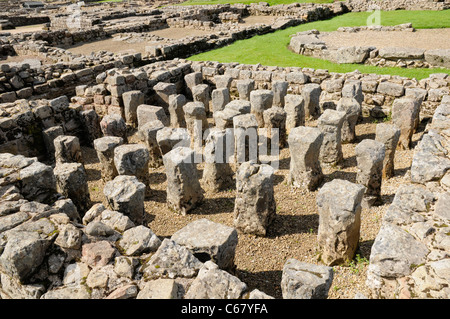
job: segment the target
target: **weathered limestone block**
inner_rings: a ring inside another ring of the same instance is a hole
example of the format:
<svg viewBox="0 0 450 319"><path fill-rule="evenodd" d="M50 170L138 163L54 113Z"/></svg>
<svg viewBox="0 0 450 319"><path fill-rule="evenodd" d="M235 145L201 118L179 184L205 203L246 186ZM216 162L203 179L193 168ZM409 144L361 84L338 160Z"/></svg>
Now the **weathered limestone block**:
<svg viewBox="0 0 450 319"><path fill-rule="evenodd" d="M210 113L210 97L209 86L206 84L201 84L194 86L192 89L193 101L195 102L199 102L203 103L206 113Z"/></svg>
<svg viewBox="0 0 450 319"><path fill-rule="evenodd" d="M396 291L390 291L390 287L384 282L410 275L415 268L419 265L423 265L429 252L427 246L403 229L390 223L384 223L381 227L372 246L367 273L366 285L373 291L376 296L388 298L395 298Z"/></svg>
<svg viewBox="0 0 450 319"><path fill-rule="evenodd" d="M163 277L174 278L180 277L189 278L195 277L203 264L196 258L188 248L178 244L172 240L165 238L162 242L158 249L151 257L147 264L145 265L144 274L147 278L159 278Z"/></svg>
<svg viewBox="0 0 450 319"><path fill-rule="evenodd" d="M176 87L176 85L172 83L158 82L153 88L154 92L155 90L157 104L163 107L165 111L167 111L168 114L169 97L170 95L177 94Z"/></svg>
<svg viewBox="0 0 450 319"><path fill-rule="evenodd" d="M173 128L165 127L157 131L156 137L159 148L162 156L169 152L173 149L177 147L190 147L191 139L189 133L186 128Z"/></svg>
<svg viewBox="0 0 450 319"><path fill-rule="evenodd" d="M100 125L102 132L104 136L115 136L123 138L125 143L127 142L127 129L125 121L119 114L108 114L103 117L100 123Z"/></svg>
<svg viewBox="0 0 450 319"><path fill-rule="evenodd" d="M362 88L362 84L360 80L349 80L347 81L346 81L342 89L342 97L345 98L352 98L354 99L361 105L364 100L364 96Z"/></svg>
<svg viewBox="0 0 450 319"><path fill-rule="evenodd" d="M281 284L283 299L326 299L333 280L333 268L321 265L317 265L301 262L292 258L287 260L283 268Z"/></svg>
<svg viewBox="0 0 450 319"><path fill-rule="evenodd" d="M203 76L201 72L192 72L194 73L190 73L184 76L184 78L186 85L186 92L188 97L192 98L192 88L196 86L197 85L202 84L203 80Z"/></svg>
<svg viewBox="0 0 450 319"><path fill-rule="evenodd" d="M44 142L47 152L48 157L53 160L55 159L55 152L54 139L59 136L64 135L64 131L62 127L63 126L53 126L43 131L43 138Z"/></svg>
<svg viewBox="0 0 450 319"><path fill-rule="evenodd" d="M186 299L237 299L241 298L247 289L247 285L238 278L221 269L212 261L208 261L200 268L198 275L192 283L185 296Z"/></svg>
<svg viewBox="0 0 450 319"><path fill-rule="evenodd" d="M73 201L81 217L92 206L87 181L87 176L84 167L81 163L58 163L53 170L56 180L57 191Z"/></svg>
<svg viewBox="0 0 450 319"><path fill-rule="evenodd" d="M83 161L79 139L75 136L60 135L54 139L55 157L56 163L69 163L74 162L83 163Z"/></svg>
<svg viewBox="0 0 450 319"><path fill-rule="evenodd" d="M385 154L385 148L384 144L378 141L369 139L365 139L358 144L355 148L355 152L357 161L357 169L358 167L356 182L366 187L363 202L363 207L369 207L381 203L381 189L383 165Z"/></svg>
<svg viewBox="0 0 450 319"><path fill-rule="evenodd" d="M95 109L89 109L91 110L87 110L80 112L82 126L87 134L84 138L88 142L90 146L92 146L95 139L99 138L103 135L102 134L100 126L100 118Z"/></svg>
<svg viewBox="0 0 450 319"><path fill-rule="evenodd" d="M207 121L206 110L204 104L201 102L189 102L183 106L183 107L187 129L190 135L191 139L191 148L196 149L199 147L201 148L203 141L203 132L210 127Z"/></svg>
<svg viewBox="0 0 450 319"><path fill-rule="evenodd" d="M240 80L236 81L237 90L238 90L239 99L249 101L250 99L250 93L254 90L255 86L255 81L251 79L247 79L245 80Z"/></svg>
<svg viewBox="0 0 450 319"><path fill-rule="evenodd" d="M101 173L103 181L108 181L114 179L118 175L117 170L114 164L114 149L118 146L123 144L123 140L121 137L111 136L106 136L101 138L94 140L94 148L101 164Z"/></svg>
<svg viewBox="0 0 450 319"><path fill-rule="evenodd" d="M222 111L215 112L213 115L216 127L220 129L233 128L233 118L236 116L250 113L251 105L249 101L241 100L234 100L229 102Z"/></svg>
<svg viewBox="0 0 450 319"><path fill-rule="evenodd" d="M405 90L405 89L402 84L401 84L386 81L378 84L377 88L377 92L386 95L395 97L399 97L403 95Z"/></svg>
<svg viewBox="0 0 450 319"><path fill-rule="evenodd" d="M158 248L162 241L154 234L152 230L147 227L140 225L135 227L128 229L124 232L121 239L117 243L124 255L131 256L139 255L145 253L151 252L155 252Z"/></svg>
<svg viewBox="0 0 450 319"><path fill-rule="evenodd" d="M258 161L258 123L254 114L243 114L234 117L233 120L234 148L235 162L239 164L251 160Z"/></svg>
<svg viewBox="0 0 450 319"><path fill-rule="evenodd" d="M47 239L43 239L37 232L13 232L9 237L0 256L0 270L9 276L17 279L23 283L35 272L42 263L44 259L46 251L49 246L51 241ZM2 285L4 282L3 275L2 277Z"/></svg>
<svg viewBox="0 0 450 319"><path fill-rule="evenodd" d="M272 90L274 94L273 102L273 106L284 107L285 101L285 96L286 96L289 85L290 84L286 81L276 81L272 82Z"/></svg>
<svg viewBox="0 0 450 319"><path fill-rule="evenodd" d="M21 183L20 184L20 193L25 199L30 200L41 202L45 202L49 200L56 191L56 180L53 172L52 167L39 162L35 162L30 165L21 169L19 173Z"/></svg>
<svg viewBox="0 0 450 319"><path fill-rule="evenodd" d="M290 169L288 177L288 183L296 187L302 187L307 189L313 191L319 186L323 178L323 175L319 160L320 151L323 140L323 133L317 128L300 126L292 129L288 139L290 154L291 156Z"/></svg>
<svg viewBox="0 0 450 319"><path fill-rule="evenodd" d="M349 97L343 97L338 101L336 108L337 111L341 111L346 113L341 132L341 140L343 143L352 142L354 141L356 136L355 129L357 122L362 110L361 104L355 98Z"/></svg>
<svg viewBox="0 0 450 319"><path fill-rule="evenodd" d="M278 140L278 144L281 149L286 145L286 122L287 112L281 107L277 107L275 106L268 109L263 112L264 126L266 129L266 133L269 141L275 143L274 141Z"/></svg>
<svg viewBox="0 0 450 319"><path fill-rule="evenodd" d="M343 157L341 141L341 132L343 123L345 119L346 113L334 110L328 109L318 118L317 127L320 129L324 136L324 139L322 144L319 158L322 163L333 165L337 165L341 161Z"/></svg>
<svg viewBox="0 0 450 319"><path fill-rule="evenodd" d="M232 227L213 222L207 219L203 218L187 224L188 225L177 231L172 235L171 239L180 245L187 247L193 254L196 257L203 262L210 260L217 264L220 269L229 270L233 270L235 266L234 261L235 251L238 241L238 232Z"/></svg>
<svg viewBox="0 0 450 319"><path fill-rule="evenodd" d="M145 218L144 201L146 189L145 184L141 183L135 176L123 175L119 175L112 180L106 183L103 192L109 205L112 210L120 212L127 216L136 224L143 224Z"/></svg>
<svg viewBox="0 0 450 319"><path fill-rule="evenodd" d="M305 125L305 103L304 99L301 95L287 94L285 97L284 109L286 113L286 134L289 135L291 130L296 127Z"/></svg>
<svg viewBox="0 0 450 319"><path fill-rule="evenodd" d="M385 145L385 156L383 166L382 178L387 179L394 176L394 168L395 153L398 143L400 136L400 129L393 124L379 123L376 127L376 135L375 140L379 141Z"/></svg>
<svg viewBox="0 0 450 319"><path fill-rule="evenodd" d="M162 122L164 126L169 126L169 120L163 108L158 106L149 105L145 104L142 104L137 107L137 120L138 126L139 128L144 125L148 122L156 120L158 120Z"/></svg>
<svg viewBox="0 0 450 319"><path fill-rule="evenodd" d="M236 175L236 195L234 211L234 226L240 231L262 236L266 235L268 227L274 219L276 212L276 203L274 198L273 179L274 171L272 167L266 164L257 164L251 161L241 163Z"/></svg>
<svg viewBox="0 0 450 319"><path fill-rule="evenodd" d="M114 149L114 164L116 168L119 175L129 175L136 176L138 179L140 181L149 187L149 163L150 157L148 149L144 145L140 144L126 144L118 146Z"/></svg>
<svg viewBox="0 0 450 319"><path fill-rule="evenodd" d="M233 78L231 76L227 75L216 75L215 74L214 79L216 86L216 88L226 88L229 90L231 87L232 82Z"/></svg>
<svg viewBox="0 0 450 319"><path fill-rule="evenodd" d="M264 127L264 123L263 112L268 109L272 107L274 95L273 91L269 90L254 90L250 92L251 113L255 115L258 122L258 126L261 128Z"/></svg>
<svg viewBox="0 0 450 319"><path fill-rule="evenodd" d="M229 162L230 155L234 154L233 135L229 130L220 130L216 128L210 129L210 131L206 139L204 151L205 163L203 174L203 180L207 189L214 192L231 188L234 184L233 176L234 174Z"/></svg>
<svg viewBox="0 0 450 319"><path fill-rule="evenodd" d="M308 119L312 118L316 118L320 116L320 104L319 106L321 92L321 88L319 84L313 83L308 83L303 86L301 93L304 99L305 107L304 105L305 111L305 118Z"/></svg>
<svg viewBox="0 0 450 319"><path fill-rule="evenodd" d="M182 128L186 127L186 125L183 107L187 102L186 98L185 96L181 94L176 94L178 95L173 95L169 96L169 106L168 106L170 118L170 126L174 128Z"/></svg>
<svg viewBox="0 0 450 319"><path fill-rule="evenodd" d="M152 120L139 127L139 136L145 143L149 152L149 167L155 168L162 166L162 156L157 140L157 132L166 127L164 125L160 120Z"/></svg>
<svg viewBox="0 0 450 319"><path fill-rule="evenodd" d="M322 186L317 195L316 202L318 207L319 215L318 246L321 252L321 258L326 264L330 266L342 264L348 262L353 259L359 242L362 206L361 205L364 193L364 186L339 179L335 179Z"/></svg>
<svg viewBox="0 0 450 319"><path fill-rule="evenodd" d="M166 278L159 278L159 279L147 281L144 286L139 292L136 297L136 299L178 299L178 285L174 279Z"/></svg>
<svg viewBox="0 0 450 319"><path fill-rule="evenodd" d="M124 107L124 111L125 119L127 124L133 126L131 127L136 127L138 123L137 120L137 109L139 105L144 104L145 100L145 94L138 90L132 90L134 91L129 91L122 94L123 103Z"/></svg>
<svg viewBox="0 0 450 319"><path fill-rule="evenodd" d="M178 147L163 155L163 159L167 180L167 204L177 212L186 215L189 211L200 203L203 199L203 191L200 185L195 160L194 151L187 147Z"/></svg>
<svg viewBox="0 0 450 319"><path fill-rule="evenodd" d="M419 116L421 101L409 98L402 98L400 99L395 99L392 108L392 118L393 124L397 126L400 130L400 135L398 147L401 149L405 150L410 148L411 140L415 128L415 124Z"/></svg>
<svg viewBox="0 0 450 319"><path fill-rule="evenodd" d="M225 107L230 101L230 94L229 89L225 87L226 88L218 88L212 91L211 95L212 109L213 114L214 114L219 111L222 111Z"/></svg>

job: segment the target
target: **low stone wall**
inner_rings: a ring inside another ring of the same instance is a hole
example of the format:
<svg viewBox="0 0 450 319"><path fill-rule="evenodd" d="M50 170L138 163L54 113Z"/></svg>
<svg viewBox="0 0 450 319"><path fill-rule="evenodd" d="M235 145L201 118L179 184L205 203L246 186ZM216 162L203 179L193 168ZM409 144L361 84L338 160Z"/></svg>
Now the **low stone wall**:
<svg viewBox="0 0 450 319"><path fill-rule="evenodd" d="M411 169L411 182L399 188L383 219L382 226L372 246L366 284L372 289L372 298L393 298L404 299L417 298L421 299L428 298L448 298L450 291L448 284L450 264L448 253L450 249L449 232L450 217L448 208L450 204L450 197L448 192L450 188L450 160L448 156L450 149L448 132L450 128L450 98L446 95L446 100L438 107L427 129L415 149Z"/></svg>
<svg viewBox="0 0 450 319"><path fill-rule="evenodd" d="M300 32L293 36L290 41L289 48L296 53L314 57L331 61L335 63L348 63L367 64L376 66L395 67L418 68L428 68L433 67L438 68L442 67L446 68L450 68L450 49L432 49L428 50L413 48L390 47L378 49L375 47L362 47L358 46L333 48L328 47L326 43L319 38L320 31L314 30L308 30L310 31ZM341 28L337 31L348 32L357 32L360 30L383 31L414 31L410 23L392 27L371 27Z"/></svg>

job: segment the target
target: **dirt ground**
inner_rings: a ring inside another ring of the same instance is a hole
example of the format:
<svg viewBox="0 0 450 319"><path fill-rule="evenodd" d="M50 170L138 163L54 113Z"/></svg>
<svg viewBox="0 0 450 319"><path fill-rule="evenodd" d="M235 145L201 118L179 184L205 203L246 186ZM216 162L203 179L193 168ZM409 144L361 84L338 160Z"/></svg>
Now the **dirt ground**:
<svg viewBox="0 0 450 319"><path fill-rule="evenodd" d="M318 264L317 237L319 218L315 201L317 192L304 191L290 187L286 182L289 169L290 156L288 147L280 151L280 167L275 176L275 197L277 205L276 218L270 226L266 238L240 233L235 258L236 270L235 275L247 284L250 290L256 288L276 298L282 298L281 285L282 270L287 258L293 258L305 262ZM330 299L353 298L358 291L369 296L369 291L365 284L367 270L371 247L379 230L384 213L392 201L398 185L409 182L409 168L412 160L413 150L396 151L395 176L388 180L384 180L382 186L383 205L362 210L360 244L357 253L360 257L347 266L334 266L334 279L329 294ZM185 216L175 214L166 206L166 178L163 167L150 170L151 192L145 203L149 227L161 238L169 237L175 232L194 220L205 218L233 227L235 189L215 193L207 192L203 203ZM376 123L367 117L356 126L357 140L353 143L343 145L344 158L341 168L333 167L323 167L325 177L323 183L339 178L355 182L356 178L356 160L354 150L357 143L366 138L374 139ZM104 185L100 177L100 165L93 148L83 148L92 201L106 203L102 190ZM413 137L414 145L421 136L424 125ZM198 169L201 177L203 165L199 164ZM307 126L315 126L315 122L307 122Z"/></svg>
<svg viewBox="0 0 450 319"><path fill-rule="evenodd" d="M40 24L36 25L32 25L16 27L15 29L7 30L3 31L6 32L8 32L12 34L16 34L28 32L33 32L42 31L44 26L46 26L43 24Z"/></svg>
<svg viewBox="0 0 450 319"><path fill-rule="evenodd" d="M427 49L450 49L450 28L444 29L418 29L414 32L402 31L370 31L348 32L332 31L334 32L321 32L319 37L330 47L355 46L375 46L376 48L395 47L405 47Z"/></svg>

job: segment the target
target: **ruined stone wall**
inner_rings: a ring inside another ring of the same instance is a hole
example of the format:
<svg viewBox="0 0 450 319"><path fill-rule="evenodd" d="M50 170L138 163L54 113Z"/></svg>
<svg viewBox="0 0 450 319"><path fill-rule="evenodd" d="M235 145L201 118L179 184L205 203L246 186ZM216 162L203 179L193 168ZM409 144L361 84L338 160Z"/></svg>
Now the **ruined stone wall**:
<svg viewBox="0 0 450 319"><path fill-rule="evenodd" d="M377 9L385 11L400 10L442 10L450 8L450 2L447 0L440 0L436 1L432 0L394 0L390 1L378 0L346 0L345 5L352 11L357 12L370 10Z"/></svg>

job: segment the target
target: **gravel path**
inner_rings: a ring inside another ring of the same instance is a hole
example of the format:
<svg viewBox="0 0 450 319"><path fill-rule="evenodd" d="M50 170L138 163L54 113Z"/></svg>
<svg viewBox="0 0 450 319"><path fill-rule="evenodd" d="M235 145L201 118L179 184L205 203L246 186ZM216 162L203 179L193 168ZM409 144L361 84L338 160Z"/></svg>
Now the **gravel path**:
<svg viewBox="0 0 450 319"><path fill-rule="evenodd" d="M235 260L237 268L235 274L248 285L250 289L256 288L276 298L282 298L280 283L284 264L288 258L293 258L306 262L318 264L316 245L319 218L315 200L317 192L309 192L291 188L286 182L290 162L289 148L281 149L280 168L275 177L275 197L277 204L277 215L265 238L240 233ZM396 190L400 184L409 182L409 172L413 151L396 151L395 176L382 184L383 205L362 211L359 259L350 265L334 267L335 274L333 283L329 293L329 298L353 298L357 291L369 296L369 289L365 286L366 274L371 247L380 227L383 215L393 199ZM148 225L160 238L169 237L176 231L198 218L205 218L233 227L233 216L235 189L214 193L206 193L204 202L186 216L175 215L165 204L167 184L163 166L150 172L152 195L144 202L148 216ZM354 150L357 143L366 138L374 138L376 124L367 119L356 126L357 139L355 143L343 145L344 162L341 169L329 167L324 167L325 183L337 177L355 182L356 176L356 160ZM83 148L92 201L106 203L102 192L104 184L100 179L100 166L93 148ZM412 140L417 141L422 133L416 133ZM199 164L197 169L202 173L203 165ZM315 126L315 122L308 122L307 126Z"/></svg>
<svg viewBox="0 0 450 319"><path fill-rule="evenodd" d="M375 46L376 48L393 47L406 47L426 49L450 49L450 28L444 29L418 29L414 32L402 31L370 31L348 32L343 32L337 31L320 33L320 38L330 47L355 46Z"/></svg>

